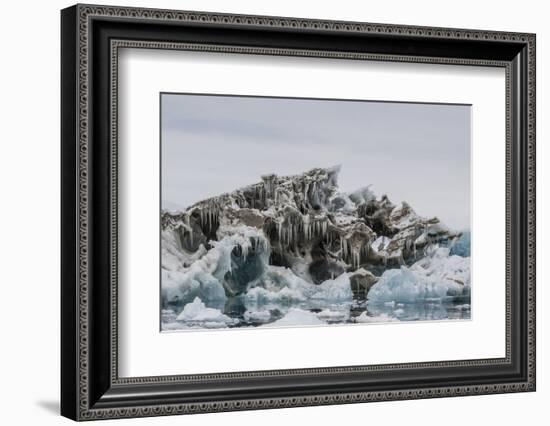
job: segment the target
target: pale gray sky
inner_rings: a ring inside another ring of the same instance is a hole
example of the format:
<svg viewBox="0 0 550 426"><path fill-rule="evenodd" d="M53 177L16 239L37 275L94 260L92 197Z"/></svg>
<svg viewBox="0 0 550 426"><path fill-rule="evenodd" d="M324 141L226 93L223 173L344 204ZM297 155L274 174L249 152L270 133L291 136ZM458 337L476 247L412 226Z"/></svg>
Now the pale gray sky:
<svg viewBox="0 0 550 426"><path fill-rule="evenodd" d="M446 224L456 229L470 228L470 168L471 108L467 105L460 105L320 100L175 94L161 94L162 172L162 205L170 209L174 205L185 207L200 200L260 181L262 174L274 173L282 176L301 173L315 167L342 166L339 178L340 189L346 193L370 184L377 195L387 194L393 202L407 201L421 215L438 217Z"/></svg>

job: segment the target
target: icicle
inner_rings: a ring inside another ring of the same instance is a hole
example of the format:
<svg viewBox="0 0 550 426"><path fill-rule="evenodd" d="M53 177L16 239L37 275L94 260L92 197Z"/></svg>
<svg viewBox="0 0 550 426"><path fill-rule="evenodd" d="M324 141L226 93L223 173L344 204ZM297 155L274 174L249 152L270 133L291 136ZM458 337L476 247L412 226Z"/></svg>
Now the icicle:
<svg viewBox="0 0 550 426"><path fill-rule="evenodd" d="M344 239L341 240L342 247L343 259L346 260L347 258L347 241Z"/></svg>
<svg viewBox="0 0 550 426"><path fill-rule="evenodd" d="M293 239L293 224L291 223L290 222L288 235L289 241L289 245L292 245Z"/></svg>
<svg viewBox="0 0 550 426"><path fill-rule="evenodd" d="M286 240L286 245L289 246L290 244L290 226L286 226L284 232L285 232Z"/></svg>
<svg viewBox="0 0 550 426"><path fill-rule="evenodd" d="M283 238L285 242L285 243L288 247L288 226L285 226L283 229Z"/></svg>

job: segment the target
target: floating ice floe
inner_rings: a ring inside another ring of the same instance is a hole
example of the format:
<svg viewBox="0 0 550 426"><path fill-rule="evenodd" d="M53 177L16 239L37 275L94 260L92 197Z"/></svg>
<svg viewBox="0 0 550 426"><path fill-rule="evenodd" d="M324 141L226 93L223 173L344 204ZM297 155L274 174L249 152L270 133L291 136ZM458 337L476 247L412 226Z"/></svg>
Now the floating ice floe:
<svg viewBox="0 0 550 426"><path fill-rule="evenodd" d="M326 324L326 322L320 319L315 313L297 308L291 308L284 317L278 320L268 324L264 325L264 327L272 327L295 326L322 325Z"/></svg>
<svg viewBox="0 0 550 426"><path fill-rule="evenodd" d="M466 311L472 310L470 304L460 304L453 307L457 310Z"/></svg>
<svg viewBox="0 0 550 426"><path fill-rule="evenodd" d="M251 289L244 296L247 301L251 301L262 304L271 303L275 303L290 304L298 302L302 302L306 300L302 292L296 289L292 289L285 287L278 291L271 291L259 286Z"/></svg>
<svg viewBox="0 0 550 426"><path fill-rule="evenodd" d="M254 311L247 310L243 315L244 319L247 321L258 322L263 323L267 322L271 319L271 315L270 311L266 310Z"/></svg>
<svg viewBox="0 0 550 426"><path fill-rule="evenodd" d="M332 322L344 322L348 320L350 316L349 310L332 310L329 308L327 308L318 313L317 312L317 317L323 321Z"/></svg>
<svg viewBox="0 0 550 426"><path fill-rule="evenodd" d="M383 314L375 316L369 316L366 311L363 311L359 316L354 319L358 323L378 323L395 322L399 321L397 318L390 316L386 314Z"/></svg>
<svg viewBox="0 0 550 426"><path fill-rule="evenodd" d="M238 323L238 320L230 317L224 314L219 310L214 308L208 308L197 296L192 303L186 304L180 314L177 316L176 321L192 326L199 326L207 328L219 328L224 327Z"/></svg>

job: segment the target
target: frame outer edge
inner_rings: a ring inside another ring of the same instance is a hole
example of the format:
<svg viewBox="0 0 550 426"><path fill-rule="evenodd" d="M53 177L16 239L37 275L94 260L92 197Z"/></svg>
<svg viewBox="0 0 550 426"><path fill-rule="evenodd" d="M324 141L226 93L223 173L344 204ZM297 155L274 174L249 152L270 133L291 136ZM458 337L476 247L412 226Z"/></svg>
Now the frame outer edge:
<svg viewBox="0 0 550 426"><path fill-rule="evenodd" d="M78 393L79 383L77 371L78 367L78 341L79 337L77 312L78 308L77 298L78 288L77 272L78 264L76 235L78 221L76 215L76 199L78 195L77 175L76 171L77 159L76 141L77 117L76 109L77 97L77 62L78 50L77 7L73 6L62 10L60 15L61 21L61 115L61 182L61 336L61 398L60 411L62 415L74 420L78 419Z"/></svg>
<svg viewBox="0 0 550 426"><path fill-rule="evenodd" d="M528 149L527 169L528 177L528 191L527 195L528 209L528 274L527 278L528 294L528 379L531 391L536 391L536 34L529 34L527 46L528 66L528 103L527 107L528 135L527 145Z"/></svg>
<svg viewBox="0 0 550 426"><path fill-rule="evenodd" d="M73 289L77 299L76 314L72 323L78 325L74 343L75 351L78 357L74 367L76 379L73 387L77 394L74 420L87 420L118 417L129 417L154 416L187 413L288 407L374 401L425 398L524 391L535 390L535 315L534 311L535 291L535 245L535 184L534 180L535 174L535 38L534 34L392 25L329 21L308 19L237 15L89 5L79 5L64 10L64 13L71 9L76 12L75 27L77 37L75 59L76 98L78 109L76 136L78 143L76 158L77 199L73 206L77 219L77 286ZM395 33L417 37L434 37L439 38L518 42L528 46L528 138L528 160L527 165L529 178L527 191L528 215L528 281L527 285L528 305L528 379L524 382L513 382L496 385L462 386L452 386L444 389L436 388L354 394L336 394L300 397L288 397L240 401L223 401L205 404L167 404L134 408L93 409L89 407L88 375L89 371L88 335L88 239L89 235L88 214L88 138L89 134L88 99L89 80L88 51L90 43L88 23L90 16L201 23L221 23L234 26L249 25L264 28L296 28L324 30L331 32L381 33L388 35ZM64 255L64 270L69 259ZM66 213L70 210L64 203L63 209ZM62 400L66 401L66 393L62 393ZM67 287L66 279L63 283L63 290ZM62 189L68 189L65 181ZM65 104L62 113L67 113ZM61 123L65 130L67 123Z"/></svg>

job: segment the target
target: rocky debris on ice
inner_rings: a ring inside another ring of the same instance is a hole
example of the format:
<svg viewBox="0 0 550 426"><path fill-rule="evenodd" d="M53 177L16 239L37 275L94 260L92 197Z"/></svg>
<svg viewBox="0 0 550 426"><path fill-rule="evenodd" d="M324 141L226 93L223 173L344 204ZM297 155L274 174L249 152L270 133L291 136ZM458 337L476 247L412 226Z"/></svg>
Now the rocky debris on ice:
<svg viewBox="0 0 550 426"><path fill-rule="evenodd" d="M354 294L355 295L363 298L366 297L369 291L379 278L377 277L371 272L363 268L360 268L355 271L349 275L350 280L351 288Z"/></svg>

